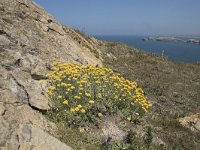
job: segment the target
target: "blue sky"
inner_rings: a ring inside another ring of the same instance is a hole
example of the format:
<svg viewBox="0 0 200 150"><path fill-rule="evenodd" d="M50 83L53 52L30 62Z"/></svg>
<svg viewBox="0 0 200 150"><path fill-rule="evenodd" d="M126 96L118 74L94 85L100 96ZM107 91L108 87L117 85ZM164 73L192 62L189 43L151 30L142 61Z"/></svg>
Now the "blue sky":
<svg viewBox="0 0 200 150"><path fill-rule="evenodd" d="M89 34L96 35L175 35L196 34L200 34L200 0L58 0L33 0L39 4L43 7L57 19L60 23L76 28L80 29Z"/></svg>

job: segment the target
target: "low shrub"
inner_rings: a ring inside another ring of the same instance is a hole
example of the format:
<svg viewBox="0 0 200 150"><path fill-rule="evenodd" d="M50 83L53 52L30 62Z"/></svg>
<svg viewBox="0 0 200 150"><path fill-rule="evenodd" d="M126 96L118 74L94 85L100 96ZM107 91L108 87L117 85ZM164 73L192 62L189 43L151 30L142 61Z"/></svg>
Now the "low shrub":
<svg viewBox="0 0 200 150"><path fill-rule="evenodd" d="M57 121L65 121L67 124L76 126L81 127L89 126L91 124L98 124L105 115L117 114L118 113L122 114L122 118L132 121L136 119L141 117L147 110L151 108L152 104L149 102L147 100L142 89L138 87L137 83L124 79L120 74L114 73L111 69L100 67L96 67L89 65L81 65L60 63L58 62L54 63L51 69L52 71L47 75L50 80L51 87L48 88L48 93L53 104L52 110L50 111L51 115L55 117ZM83 132L85 128L80 128L80 131Z"/></svg>

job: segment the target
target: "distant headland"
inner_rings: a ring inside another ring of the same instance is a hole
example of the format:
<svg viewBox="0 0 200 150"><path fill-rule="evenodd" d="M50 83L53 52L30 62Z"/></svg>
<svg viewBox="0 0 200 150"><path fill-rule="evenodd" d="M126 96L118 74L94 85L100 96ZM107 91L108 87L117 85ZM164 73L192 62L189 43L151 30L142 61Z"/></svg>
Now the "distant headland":
<svg viewBox="0 0 200 150"><path fill-rule="evenodd" d="M183 37L185 36L181 37L183 36L178 37L168 36L149 36L141 39L144 41L151 41L149 40L153 41L157 41L170 42L182 42L194 44L199 44L200 46L200 37Z"/></svg>

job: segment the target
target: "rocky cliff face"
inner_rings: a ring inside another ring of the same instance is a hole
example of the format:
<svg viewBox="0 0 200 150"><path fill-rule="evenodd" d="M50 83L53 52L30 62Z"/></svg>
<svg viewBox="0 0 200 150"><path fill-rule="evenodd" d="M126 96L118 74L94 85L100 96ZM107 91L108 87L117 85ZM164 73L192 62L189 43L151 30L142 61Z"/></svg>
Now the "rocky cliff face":
<svg viewBox="0 0 200 150"><path fill-rule="evenodd" d="M96 49L95 42L99 43L93 39L89 40L92 42L87 43L81 35L77 34L73 37L71 33L76 32L73 30L62 26L50 15L43 10L40 6L29 0L1 0L0 3L0 149L15 150L51 150L61 149L65 150L72 149L47 133L47 131L51 132L55 129L55 125L45 119L38 111L46 111L49 107L48 99L45 90L47 83L45 75L48 71L50 64L54 61L58 61L83 64L101 65L101 60L95 57L91 50ZM80 41L75 41L74 37L82 40Z"/></svg>

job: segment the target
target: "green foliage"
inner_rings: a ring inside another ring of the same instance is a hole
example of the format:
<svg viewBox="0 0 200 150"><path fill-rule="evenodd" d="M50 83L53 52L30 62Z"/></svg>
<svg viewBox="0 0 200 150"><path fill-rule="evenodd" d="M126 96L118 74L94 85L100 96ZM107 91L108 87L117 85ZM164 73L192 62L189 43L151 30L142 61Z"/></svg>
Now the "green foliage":
<svg viewBox="0 0 200 150"><path fill-rule="evenodd" d="M130 144L123 142L119 142L115 144L114 144L112 148L114 150L130 150Z"/></svg>
<svg viewBox="0 0 200 150"><path fill-rule="evenodd" d="M99 67L94 67L90 65L85 66L70 64L56 63L52 68L52 72L47 76L50 77L52 86L48 88L48 93L51 99L54 106L50 112L49 110L49 115L58 121L63 121L70 125L82 127L88 126L92 124L94 125L98 124L105 115L116 114L119 112L123 114L123 118L129 121L135 121L143 115L152 105L147 100L142 89L137 86L136 82L132 82L123 78L118 74L115 73L110 69ZM83 127L80 131L84 131Z"/></svg>
<svg viewBox="0 0 200 150"><path fill-rule="evenodd" d="M127 135L123 141L120 141L112 143L110 142L103 146L105 147L101 148L104 150L154 150L158 148L156 146L152 144L152 138L151 129L149 128L148 127L147 132L146 139L144 141L140 139L136 136L136 133L131 130L129 131Z"/></svg>
<svg viewBox="0 0 200 150"><path fill-rule="evenodd" d="M119 44L119 42L108 42L107 41L106 46L110 47L113 47Z"/></svg>
<svg viewBox="0 0 200 150"><path fill-rule="evenodd" d="M101 140L97 137L92 136L85 133L80 133L80 131L76 128L69 128L68 125L67 125L63 123L57 123L58 130L57 133L59 139L63 142L70 146L75 150L100 150Z"/></svg>
<svg viewBox="0 0 200 150"><path fill-rule="evenodd" d="M153 137L151 129L151 127L148 127L147 130L146 135L144 141L147 148L151 148L150 147L152 143Z"/></svg>

